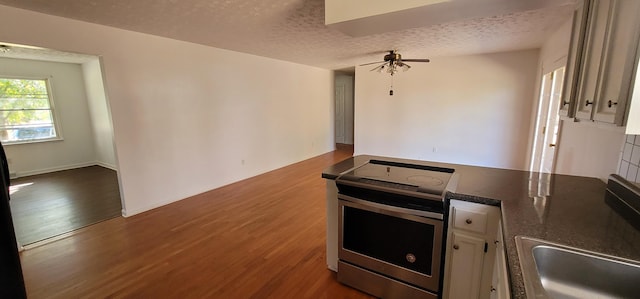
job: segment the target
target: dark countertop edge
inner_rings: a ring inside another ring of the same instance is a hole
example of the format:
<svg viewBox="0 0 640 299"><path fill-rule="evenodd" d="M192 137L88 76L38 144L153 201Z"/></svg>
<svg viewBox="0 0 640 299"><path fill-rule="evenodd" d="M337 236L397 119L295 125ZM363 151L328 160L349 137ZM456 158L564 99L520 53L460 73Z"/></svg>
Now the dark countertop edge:
<svg viewBox="0 0 640 299"><path fill-rule="evenodd" d="M333 180L337 179L338 175L327 174L323 173L322 176L323 179L328 179Z"/></svg>
<svg viewBox="0 0 640 299"><path fill-rule="evenodd" d="M501 203L502 201L500 200L478 196L464 194L451 192L447 192L445 196L445 200L460 200L475 203L499 207L501 207Z"/></svg>

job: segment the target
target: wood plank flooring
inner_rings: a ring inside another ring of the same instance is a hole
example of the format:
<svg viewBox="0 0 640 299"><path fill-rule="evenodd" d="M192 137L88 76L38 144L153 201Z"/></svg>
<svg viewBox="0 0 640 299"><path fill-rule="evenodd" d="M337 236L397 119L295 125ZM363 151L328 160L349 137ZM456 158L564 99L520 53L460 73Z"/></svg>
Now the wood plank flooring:
<svg viewBox="0 0 640 299"><path fill-rule="evenodd" d="M27 245L62 234L105 220L121 216L121 203L117 175L113 170L98 166L80 168L19 178L12 180L10 190L12 215L18 241L22 245Z"/></svg>
<svg viewBox="0 0 640 299"><path fill-rule="evenodd" d="M314 298L373 298L367 295L338 283L333 272L327 269L325 259L326 210L325 205L325 183L320 174L324 168L351 156L353 149L340 150L320 156L137 215L127 218L114 218L80 230L71 236L21 253L21 259L29 298Z"/></svg>

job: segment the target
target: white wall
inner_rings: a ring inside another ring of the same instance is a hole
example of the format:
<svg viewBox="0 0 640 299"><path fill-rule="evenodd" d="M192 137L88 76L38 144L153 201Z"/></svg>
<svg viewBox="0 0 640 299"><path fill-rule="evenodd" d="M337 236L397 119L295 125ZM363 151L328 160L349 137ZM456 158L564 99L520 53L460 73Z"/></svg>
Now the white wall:
<svg viewBox="0 0 640 299"><path fill-rule="evenodd" d="M541 72L538 77L541 77L545 74L566 65L566 62L570 41L572 25L572 19L569 19L554 32L545 42L540 50Z"/></svg>
<svg viewBox="0 0 640 299"><path fill-rule="evenodd" d="M390 76L369 71L370 67L356 67L355 116L355 153L380 155L416 159L515 169L525 169L527 148L532 114L532 104L537 72L538 50L494 54L448 57L434 57L429 64L413 63L410 71L394 75L394 96L389 96Z"/></svg>
<svg viewBox="0 0 640 299"><path fill-rule="evenodd" d="M116 170L116 160L114 148L113 130L109 108L107 102L103 81L103 75L99 59L97 59L82 64L83 75L87 97L89 112L92 120L93 140L95 151L96 164Z"/></svg>
<svg viewBox="0 0 640 299"><path fill-rule="evenodd" d="M616 173L620 155L625 136L623 127L616 127L612 125L606 124L601 125L589 122L573 122L569 120L563 120L562 125L557 154L556 173L600 178L601 180L606 181L609 174Z"/></svg>
<svg viewBox="0 0 640 299"><path fill-rule="evenodd" d="M0 31L0 40L13 43L32 45L67 51L97 55L102 57L107 95L112 116L116 153L125 212L131 215L333 150L333 76L331 71L266 58L51 16L0 5L0 27L13 29Z"/></svg>
<svg viewBox="0 0 640 299"><path fill-rule="evenodd" d="M0 58L0 75L33 78L49 78L57 121L64 140L24 144L5 145L6 156L10 161L9 165L11 173L17 176L23 176L95 164L94 148L91 119L89 113L83 81L82 68L79 64L60 63L18 59Z"/></svg>

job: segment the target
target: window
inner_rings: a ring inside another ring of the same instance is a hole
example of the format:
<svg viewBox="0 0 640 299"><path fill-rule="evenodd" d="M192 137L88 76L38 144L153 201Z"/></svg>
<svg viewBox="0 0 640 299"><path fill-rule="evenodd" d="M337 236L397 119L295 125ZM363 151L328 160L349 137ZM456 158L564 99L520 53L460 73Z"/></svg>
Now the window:
<svg viewBox="0 0 640 299"><path fill-rule="evenodd" d="M49 90L49 82L45 79L28 79L0 78L0 141L6 144L34 142L41 141L59 139L59 135L56 129L52 102Z"/></svg>

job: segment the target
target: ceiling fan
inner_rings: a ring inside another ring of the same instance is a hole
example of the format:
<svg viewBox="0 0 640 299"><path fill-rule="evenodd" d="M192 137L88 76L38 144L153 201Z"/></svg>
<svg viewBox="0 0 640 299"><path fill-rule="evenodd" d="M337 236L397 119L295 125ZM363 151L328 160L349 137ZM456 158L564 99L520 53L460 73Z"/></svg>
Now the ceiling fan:
<svg viewBox="0 0 640 299"><path fill-rule="evenodd" d="M398 72L399 68L406 72L408 70L412 67L404 62L430 62L430 59L402 59L401 55L395 50L390 50L388 54L383 57L383 61L368 63L359 66L364 66L374 64L381 64L376 67L370 70L373 71L384 72L389 73L392 77L391 90L390 88L389 95L392 96L393 94L393 75Z"/></svg>
<svg viewBox="0 0 640 299"><path fill-rule="evenodd" d="M368 63L359 66L364 66L374 64L381 64L370 71L386 72L393 76L400 69L406 71L412 67L404 62L429 62L429 59L402 59L401 55L394 50L390 50L388 54L383 57L383 61Z"/></svg>

